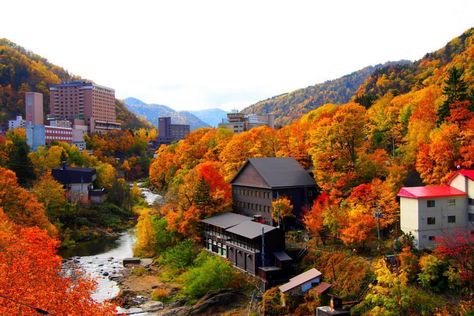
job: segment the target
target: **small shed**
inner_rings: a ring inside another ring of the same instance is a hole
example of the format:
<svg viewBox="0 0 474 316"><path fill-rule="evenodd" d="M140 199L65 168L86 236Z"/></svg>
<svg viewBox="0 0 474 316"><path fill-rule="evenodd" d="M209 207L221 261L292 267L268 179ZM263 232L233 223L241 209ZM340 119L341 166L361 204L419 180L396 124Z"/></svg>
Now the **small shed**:
<svg viewBox="0 0 474 316"><path fill-rule="evenodd" d="M292 278L288 282L284 284L279 287L280 291L285 294L292 294L294 295L303 294L312 288L321 284L322 274L321 272L314 268L309 270Z"/></svg>

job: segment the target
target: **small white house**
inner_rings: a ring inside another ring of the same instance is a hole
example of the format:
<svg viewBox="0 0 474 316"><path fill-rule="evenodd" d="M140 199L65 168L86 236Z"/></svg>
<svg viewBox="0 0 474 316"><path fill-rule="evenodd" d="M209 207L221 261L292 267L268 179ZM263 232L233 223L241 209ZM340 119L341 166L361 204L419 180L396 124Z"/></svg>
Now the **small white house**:
<svg viewBox="0 0 474 316"><path fill-rule="evenodd" d="M285 306L286 296L289 295L301 295L313 288L316 288L316 291L320 294L325 293L330 287L331 289L331 284L322 281L322 273L316 269L313 268L292 278L286 283L278 287L282 295L282 305Z"/></svg>
<svg viewBox="0 0 474 316"><path fill-rule="evenodd" d="M415 238L415 244L418 249L432 248L436 245L435 240L437 236L445 236L468 229L473 230L474 218L474 206L473 202L474 194L474 170L461 170L449 181L449 185L428 186L420 187L405 187L401 188L398 194L400 202L401 230L405 233L411 233Z"/></svg>

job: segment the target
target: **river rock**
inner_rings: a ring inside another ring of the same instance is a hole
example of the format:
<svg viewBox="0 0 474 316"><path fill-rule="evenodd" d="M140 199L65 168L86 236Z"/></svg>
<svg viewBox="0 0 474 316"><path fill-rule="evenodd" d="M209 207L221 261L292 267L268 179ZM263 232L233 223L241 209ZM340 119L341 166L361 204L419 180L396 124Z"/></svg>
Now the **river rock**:
<svg viewBox="0 0 474 316"><path fill-rule="evenodd" d="M150 310L155 311L159 309L163 309L164 308L164 304L162 302L158 301L149 301L139 306L144 310Z"/></svg>

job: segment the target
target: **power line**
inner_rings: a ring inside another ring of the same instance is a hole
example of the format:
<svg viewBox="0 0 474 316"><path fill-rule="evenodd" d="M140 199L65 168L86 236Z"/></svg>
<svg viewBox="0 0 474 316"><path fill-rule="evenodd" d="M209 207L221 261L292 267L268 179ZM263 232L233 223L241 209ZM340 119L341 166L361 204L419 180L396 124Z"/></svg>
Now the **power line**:
<svg viewBox="0 0 474 316"><path fill-rule="evenodd" d="M4 299L15 303L29 308L34 310L38 313L44 315L52 315L47 311L37 307L24 303L20 302L16 300L5 296L0 294L0 298L2 298Z"/></svg>

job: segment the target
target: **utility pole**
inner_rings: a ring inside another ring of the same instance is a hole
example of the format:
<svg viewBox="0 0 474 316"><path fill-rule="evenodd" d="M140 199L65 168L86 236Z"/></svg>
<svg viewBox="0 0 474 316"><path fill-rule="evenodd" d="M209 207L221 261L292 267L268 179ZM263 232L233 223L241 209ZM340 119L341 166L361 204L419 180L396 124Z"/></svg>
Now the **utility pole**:
<svg viewBox="0 0 474 316"><path fill-rule="evenodd" d="M376 209L374 213L374 216L376 220L377 236L378 243L377 245L377 249L379 249L380 243L380 219L382 216L382 211L381 213L380 208L377 204Z"/></svg>

